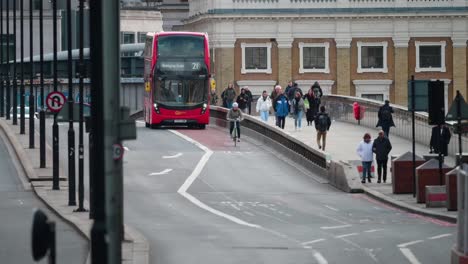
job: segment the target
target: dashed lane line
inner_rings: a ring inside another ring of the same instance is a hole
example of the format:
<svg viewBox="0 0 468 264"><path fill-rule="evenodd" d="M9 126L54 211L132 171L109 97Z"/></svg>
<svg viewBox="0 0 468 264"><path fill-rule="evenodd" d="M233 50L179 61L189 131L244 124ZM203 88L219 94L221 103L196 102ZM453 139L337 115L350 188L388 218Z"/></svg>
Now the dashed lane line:
<svg viewBox="0 0 468 264"><path fill-rule="evenodd" d="M404 248L408 246L423 242L423 240L415 240L417 241L412 241L405 243L397 245L397 247L402 248Z"/></svg>
<svg viewBox="0 0 468 264"><path fill-rule="evenodd" d="M427 238L430 240L438 239L440 238L452 236L452 234L448 233L447 234L443 234Z"/></svg>
<svg viewBox="0 0 468 264"><path fill-rule="evenodd" d="M304 247L305 246L316 243L323 241L325 241L325 239L321 239L323 238L314 240L301 243Z"/></svg>
<svg viewBox="0 0 468 264"><path fill-rule="evenodd" d="M382 231L385 229L373 229L364 231L366 233L370 233Z"/></svg>
<svg viewBox="0 0 468 264"><path fill-rule="evenodd" d="M158 172L150 173L149 176L151 176L162 175L167 174L173 170L174 169L166 169L160 172Z"/></svg>
<svg viewBox="0 0 468 264"><path fill-rule="evenodd" d="M166 159L172 159L177 158L183 155L183 153L177 153L177 154L170 156L164 156L161 158Z"/></svg>
<svg viewBox="0 0 468 264"><path fill-rule="evenodd" d="M348 233L350 234L345 234L337 236L334 237L336 238L342 238L351 236L358 235L358 233Z"/></svg>
<svg viewBox="0 0 468 264"><path fill-rule="evenodd" d="M337 211L335 212L339 211L339 210L333 207L326 205L323 206L333 211Z"/></svg>
<svg viewBox="0 0 468 264"><path fill-rule="evenodd" d="M352 226L348 224L344 225L333 226L329 226L319 227L324 230L335 229L337 229L350 227Z"/></svg>

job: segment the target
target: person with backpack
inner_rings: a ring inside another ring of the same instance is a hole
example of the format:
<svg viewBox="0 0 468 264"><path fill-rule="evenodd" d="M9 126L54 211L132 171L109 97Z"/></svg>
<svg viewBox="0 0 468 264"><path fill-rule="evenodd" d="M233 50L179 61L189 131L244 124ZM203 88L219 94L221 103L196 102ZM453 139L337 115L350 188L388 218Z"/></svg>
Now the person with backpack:
<svg viewBox="0 0 468 264"><path fill-rule="evenodd" d="M320 109L320 113L316 116L315 121L315 127L317 131L317 142L319 149L325 150L326 142L326 135L331 125L331 120L329 116L325 111L325 106L321 106ZM319 143L322 138L322 144Z"/></svg>
<svg viewBox="0 0 468 264"><path fill-rule="evenodd" d="M385 137L389 138L389 132L391 126L395 127L395 125L392 117L392 113L394 113L394 112L393 108L389 105L389 100L385 100L385 104L379 108L378 115L378 121L376 127L381 127L384 132L385 136Z"/></svg>
<svg viewBox="0 0 468 264"><path fill-rule="evenodd" d="M284 129L285 123L285 119L289 112L289 102L286 96L282 93L281 89L279 89L279 93L276 98L273 102L273 107L276 113L277 121L277 126L283 129Z"/></svg>
<svg viewBox="0 0 468 264"><path fill-rule="evenodd" d="M305 111L306 111L304 101L299 91L297 91L295 96L291 104L291 112L295 121L294 126L295 124L295 130L301 130L302 117Z"/></svg>

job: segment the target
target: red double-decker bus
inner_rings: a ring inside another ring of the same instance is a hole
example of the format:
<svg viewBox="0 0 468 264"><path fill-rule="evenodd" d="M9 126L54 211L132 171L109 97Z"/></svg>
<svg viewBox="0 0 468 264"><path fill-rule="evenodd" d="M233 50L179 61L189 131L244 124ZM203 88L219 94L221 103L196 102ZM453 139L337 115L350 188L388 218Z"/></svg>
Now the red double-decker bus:
<svg viewBox="0 0 468 264"><path fill-rule="evenodd" d="M162 126L171 126L180 125L203 128L209 123L209 96L210 60L208 34L193 32L160 32L147 34L144 52L144 79L145 83L144 104L144 119L147 127L156 128Z"/></svg>

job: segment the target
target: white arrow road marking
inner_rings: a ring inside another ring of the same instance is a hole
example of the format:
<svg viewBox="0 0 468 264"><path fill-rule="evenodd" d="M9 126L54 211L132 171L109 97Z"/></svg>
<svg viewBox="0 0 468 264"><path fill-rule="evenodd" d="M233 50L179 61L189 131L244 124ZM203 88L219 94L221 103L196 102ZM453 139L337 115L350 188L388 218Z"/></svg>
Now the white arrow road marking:
<svg viewBox="0 0 468 264"><path fill-rule="evenodd" d="M403 254L409 261L412 264L421 264L417 259L413 253L412 253L410 249L406 248L400 248L400 250Z"/></svg>
<svg viewBox="0 0 468 264"><path fill-rule="evenodd" d="M178 153L172 156L164 156L161 158L166 159L170 159L177 158L183 155L182 153Z"/></svg>
<svg viewBox="0 0 468 264"><path fill-rule="evenodd" d="M323 206L333 211L339 211L339 210L333 207L326 205Z"/></svg>
<svg viewBox="0 0 468 264"><path fill-rule="evenodd" d="M205 153L194 169L191 174L186 180L182 186L178 189L178 193L180 194L194 204L203 209L218 216L222 217L237 224L255 228L262 228L261 226L249 223L236 217L227 214L213 208L207 205L196 198L187 192L188 189L201 173L204 167L213 153L212 151L200 143L174 130L170 130L171 132L202 149Z"/></svg>
<svg viewBox="0 0 468 264"><path fill-rule="evenodd" d="M159 175L167 174L173 170L174 169L166 169L160 172L151 173L148 175L152 176Z"/></svg>

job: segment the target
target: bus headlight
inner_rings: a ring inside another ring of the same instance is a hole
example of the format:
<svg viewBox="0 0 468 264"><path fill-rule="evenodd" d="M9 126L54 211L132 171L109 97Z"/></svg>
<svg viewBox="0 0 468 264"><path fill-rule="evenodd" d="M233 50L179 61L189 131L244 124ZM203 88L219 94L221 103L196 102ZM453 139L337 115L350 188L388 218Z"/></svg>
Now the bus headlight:
<svg viewBox="0 0 468 264"><path fill-rule="evenodd" d="M204 114L205 113L207 108L207 104L205 102L202 107L201 115L202 114Z"/></svg>
<svg viewBox="0 0 468 264"><path fill-rule="evenodd" d="M155 110L159 115L160 113L159 108L157 103L153 103L155 104L153 105Z"/></svg>

